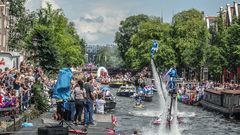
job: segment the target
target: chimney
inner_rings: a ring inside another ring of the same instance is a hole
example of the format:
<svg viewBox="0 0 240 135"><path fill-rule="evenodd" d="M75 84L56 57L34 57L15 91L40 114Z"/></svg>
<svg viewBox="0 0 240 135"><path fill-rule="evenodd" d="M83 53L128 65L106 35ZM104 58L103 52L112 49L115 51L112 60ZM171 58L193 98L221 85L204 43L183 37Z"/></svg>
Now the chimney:
<svg viewBox="0 0 240 135"><path fill-rule="evenodd" d="M227 12L229 24L229 26L232 22L232 18L231 11L230 7L231 9L230 4L227 4Z"/></svg>
<svg viewBox="0 0 240 135"><path fill-rule="evenodd" d="M234 6L235 14L237 18L239 17L238 6L238 4L235 0L234 2Z"/></svg>

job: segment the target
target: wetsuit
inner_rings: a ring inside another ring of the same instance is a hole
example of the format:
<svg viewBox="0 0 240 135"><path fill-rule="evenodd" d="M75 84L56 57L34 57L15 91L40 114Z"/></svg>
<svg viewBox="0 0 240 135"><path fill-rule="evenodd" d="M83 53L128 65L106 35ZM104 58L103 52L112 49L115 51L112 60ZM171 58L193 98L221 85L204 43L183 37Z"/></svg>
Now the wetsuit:
<svg viewBox="0 0 240 135"><path fill-rule="evenodd" d="M169 86L170 84L168 83L172 82L174 84L171 84L175 86L174 87L172 86L173 87L169 89L171 89L170 92L172 92L176 93L175 84L176 83L172 80L177 77L177 71L175 67L172 68L168 71L164 77L164 79L167 75L171 78L170 79L167 84L168 84L168 87L171 87Z"/></svg>

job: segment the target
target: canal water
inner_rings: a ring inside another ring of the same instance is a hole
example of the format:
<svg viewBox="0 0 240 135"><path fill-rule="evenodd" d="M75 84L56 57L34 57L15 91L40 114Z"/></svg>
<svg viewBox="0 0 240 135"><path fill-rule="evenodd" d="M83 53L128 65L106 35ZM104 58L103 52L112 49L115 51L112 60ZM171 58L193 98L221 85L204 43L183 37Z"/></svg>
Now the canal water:
<svg viewBox="0 0 240 135"><path fill-rule="evenodd" d="M240 135L240 121L236 121L227 119L223 117L223 115L214 112L210 112L199 107L185 105L181 103L178 103L178 116L183 117L183 123L178 125L179 132L183 135ZM116 108L113 113L118 117L118 124L117 131L121 132L121 135L128 135L132 134L135 129L140 132L144 135L168 134L169 133L159 131L159 127L151 124L154 119L158 116L159 112L159 96L156 92L153 98L153 102L145 102L145 109L138 109L134 108L134 98L118 97L116 95L117 104ZM112 92L114 94L116 93L116 89L113 89Z"/></svg>

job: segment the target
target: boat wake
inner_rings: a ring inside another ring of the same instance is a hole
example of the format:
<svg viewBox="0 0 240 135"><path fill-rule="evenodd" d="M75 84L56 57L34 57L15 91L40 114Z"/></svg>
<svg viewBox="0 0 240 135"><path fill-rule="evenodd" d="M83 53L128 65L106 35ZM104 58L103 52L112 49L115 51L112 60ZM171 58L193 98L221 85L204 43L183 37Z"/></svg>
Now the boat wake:
<svg viewBox="0 0 240 135"><path fill-rule="evenodd" d="M195 112L178 112L178 117L187 118L195 117L196 116Z"/></svg>
<svg viewBox="0 0 240 135"><path fill-rule="evenodd" d="M161 115L160 113L159 115L159 111L152 111L148 110L144 110L142 111L135 111L129 112L130 115L137 116L151 117L157 117Z"/></svg>

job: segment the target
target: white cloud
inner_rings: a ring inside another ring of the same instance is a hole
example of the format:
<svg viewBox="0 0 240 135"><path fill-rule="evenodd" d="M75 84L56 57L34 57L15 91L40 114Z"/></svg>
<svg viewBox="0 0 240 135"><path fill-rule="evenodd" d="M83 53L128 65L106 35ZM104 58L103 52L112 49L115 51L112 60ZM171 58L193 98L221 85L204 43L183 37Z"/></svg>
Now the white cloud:
<svg viewBox="0 0 240 135"><path fill-rule="evenodd" d="M53 9L57 9L61 7L55 2L57 1L53 0L27 0L25 6L25 7L31 11L33 11L40 8L41 7L45 8L48 2L49 3L52 5Z"/></svg>
<svg viewBox="0 0 240 135"><path fill-rule="evenodd" d="M55 9L59 9L60 8L56 2L55 0L42 0L42 4L41 2L42 5L40 5L44 8L48 7L47 6L47 3L51 4L54 10Z"/></svg>
<svg viewBox="0 0 240 135"><path fill-rule="evenodd" d="M105 2L99 1L91 2L83 0L73 0L72 3L65 0L28 0L25 7L31 11L35 10L41 7L46 7L46 3L48 2L53 5L54 8L63 8L63 11L67 13L66 15L74 22L77 29L79 35L87 41L87 43L93 44L98 43L106 43L113 42L115 33L118 30L120 21L124 19L128 14L128 10L125 9L126 5L120 5L116 7L116 3L114 2ZM74 4L82 4L78 6L75 6L71 8ZM75 17L70 17L73 16Z"/></svg>
<svg viewBox="0 0 240 135"><path fill-rule="evenodd" d="M115 10L111 8L107 7L107 8L100 7L102 8L96 8L75 20L74 21L75 24L77 29L80 36L84 36L82 37L85 38L88 43L93 43L100 40L100 38L104 38L104 35L109 37L113 37L119 26L120 21L124 19L127 15L128 14L124 11L120 10Z"/></svg>

